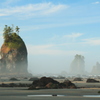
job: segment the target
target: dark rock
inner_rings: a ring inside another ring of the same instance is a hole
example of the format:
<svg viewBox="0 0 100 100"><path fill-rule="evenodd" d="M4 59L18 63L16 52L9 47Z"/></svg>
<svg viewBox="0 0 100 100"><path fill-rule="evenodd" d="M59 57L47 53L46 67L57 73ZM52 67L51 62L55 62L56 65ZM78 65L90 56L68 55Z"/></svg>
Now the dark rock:
<svg viewBox="0 0 100 100"><path fill-rule="evenodd" d="M60 88L59 84L51 83L52 82L48 83L45 87L49 89L56 89Z"/></svg>
<svg viewBox="0 0 100 100"><path fill-rule="evenodd" d="M72 81L83 81L82 78L76 78Z"/></svg>
<svg viewBox="0 0 100 100"><path fill-rule="evenodd" d="M62 83L60 83L57 81L56 81L49 77L43 77L37 80L33 81L32 85L28 88L31 89L52 89L65 88L76 88L76 86L72 83L70 82L72 81L66 81Z"/></svg>
<svg viewBox="0 0 100 100"><path fill-rule="evenodd" d="M100 94L100 91L97 92Z"/></svg>
<svg viewBox="0 0 100 100"><path fill-rule="evenodd" d="M0 87L30 87L32 85L28 84L24 84L20 83L18 84L14 83L10 83L8 84L2 83L1 85L0 83Z"/></svg>
<svg viewBox="0 0 100 100"><path fill-rule="evenodd" d="M33 77L28 80L30 81L34 81L40 79L36 77Z"/></svg>
<svg viewBox="0 0 100 100"><path fill-rule="evenodd" d="M87 81L85 82L89 83L93 83L98 82L96 83L100 82L94 79L87 79Z"/></svg>
<svg viewBox="0 0 100 100"><path fill-rule="evenodd" d="M63 82L66 86L66 88L72 88L76 89L77 87L76 88L75 84L68 80L67 80Z"/></svg>
<svg viewBox="0 0 100 100"><path fill-rule="evenodd" d="M2 83L0 86L3 87L8 87L8 84Z"/></svg>
<svg viewBox="0 0 100 100"><path fill-rule="evenodd" d="M11 78L10 81L21 81L16 78Z"/></svg>
<svg viewBox="0 0 100 100"><path fill-rule="evenodd" d="M10 83L9 85L8 83L8 87L17 87L18 85L14 83Z"/></svg>

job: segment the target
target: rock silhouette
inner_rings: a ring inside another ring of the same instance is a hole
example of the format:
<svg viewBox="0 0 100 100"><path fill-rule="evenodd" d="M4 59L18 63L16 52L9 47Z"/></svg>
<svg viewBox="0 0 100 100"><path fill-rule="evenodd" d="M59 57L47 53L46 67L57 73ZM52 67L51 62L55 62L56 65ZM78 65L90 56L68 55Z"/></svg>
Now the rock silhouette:
<svg viewBox="0 0 100 100"><path fill-rule="evenodd" d="M98 82L96 83L100 82L94 79L87 79L87 81L85 82L89 83L93 83Z"/></svg>
<svg viewBox="0 0 100 100"><path fill-rule="evenodd" d="M94 65L91 73L93 75L100 75L100 63L98 61L95 66Z"/></svg>
<svg viewBox="0 0 100 100"><path fill-rule="evenodd" d="M72 81L82 81L82 78L78 77L79 78L76 78Z"/></svg>
<svg viewBox="0 0 100 100"><path fill-rule="evenodd" d="M76 88L76 86L72 83L70 82L72 81L66 81L62 83L59 83L58 81L51 79L53 78L47 77L43 77L37 80L33 81L32 85L29 87L30 90L35 89L53 89L66 88Z"/></svg>
<svg viewBox="0 0 100 100"><path fill-rule="evenodd" d="M84 56L76 54L75 57L70 66L70 74L76 75L80 74L78 75L81 75L85 73L85 65Z"/></svg>

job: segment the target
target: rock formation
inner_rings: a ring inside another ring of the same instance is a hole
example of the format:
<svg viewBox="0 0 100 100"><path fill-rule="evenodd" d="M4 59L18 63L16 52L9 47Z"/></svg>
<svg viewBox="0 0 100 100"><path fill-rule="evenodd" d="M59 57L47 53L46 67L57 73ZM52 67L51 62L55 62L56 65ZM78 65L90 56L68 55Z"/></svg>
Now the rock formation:
<svg viewBox="0 0 100 100"><path fill-rule="evenodd" d="M28 88L31 90L36 89L57 89L68 88L73 89L71 88L75 89L78 87L74 86L76 85L71 82L72 81L67 80L62 83L59 83L58 81L51 79L53 78L47 77L43 77L37 80L33 81L32 85Z"/></svg>
<svg viewBox="0 0 100 100"><path fill-rule="evenodd" d="M78 77L79 78L74 78L73 82L74 81L83 81L82 78Z"/></svg>
<svg viewBox="0 0 100 100"><path fill-rule="evenodd" d="M100 65L98 61L95 66L94 65L91 73L93 75L100 75Z"/></svg>
<svg viewBox="0 0 100 100"><path fill-rule="evenodd" d="M4 36L4 42L2 46L1 45L0 56L1 56L0 63L0 74L7 74L11 75L14 74L19 75L24 74L28 74L27 67L28 67L27 56L27 50L24 42L18 34L19 30L18 26L17 28L16 26L16 32L14 32L13 28L9 27L6 25L4 29L3 38Z"/></svg>
<svg viewBox="0 0 100 100"><path fill-rule="evenodd" d="M96 83L100 82L94 79L89 79L91 78L87 79L87 81L85 82L89 83L93 83L98 82Z"/></svg>
<svg viewBox="0 0 100 100"><path fill-rule="evenodd" d="M71 64L70 68L71 70L70 69L70 74L75 75L83 75L85 72L85 67L84 56L78 55L79 54L75 55L75 57Z"/></svg>

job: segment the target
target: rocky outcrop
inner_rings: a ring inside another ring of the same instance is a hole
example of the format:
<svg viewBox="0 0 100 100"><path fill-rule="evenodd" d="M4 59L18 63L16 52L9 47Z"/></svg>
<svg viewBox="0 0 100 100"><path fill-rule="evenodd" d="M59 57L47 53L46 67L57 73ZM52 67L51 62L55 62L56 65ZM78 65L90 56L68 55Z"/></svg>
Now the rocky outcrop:
<svg viewBox="0 0 100 100"><path fill-rule="evenodd" d="M27 67L28 67L27 54L27 49L24 42L21 38L17 33L10 31L12 32L8 32L9 27L6 26L6 28L4 34L4 42L2 46L1 45L0 56L1 56L0 63L0 73L3 74L7 74L11 75L14 74L19 75L28 74Z"/></svg>
<svg viewBox="0 0 100 100"><path fill-rule="evenodd" d="M9 81L21 81L16 78L10 78Z"/></svg>
<svg viewBox="0 0 100 100"><path fill-rule="evenodd" d="M83 81L82 78L78 77L80 78L76 78L72 81Z"/></svg>
<svg viewBox="0 0 100 100"><path fill-rule="evenodd" d="M11 83L7 84L4 83L0 84L0 87L30 87L30 84L18 83Z"/></svg>
<svg viewBox="0 0 100 100"><path fill-rule="evenodd" d="M34 81L40 79L36 77L33 77L28 80L30 81Z"/></svg>
<svg viewBox="0 0 100 100"><path fill-rule="evenodd" d="M76 86L72 83L70 82L72 81L66 81L62 83L60 83L57 81L56 81L49 77L43 77L37 80L33 81L32 85L29 87L30 90L35 89L56 89L69 88L74 88L75 90Z"/></svg>
<svg viewBox="0 0 100 100"><path fill-rule="evenodd" d="M86 83L87 82L88 83L96 83L100 82L94 79L89 79L91 78L87 79Z"/></svg>
<svg viewBox="0 0 100 100"><path fill-rule="evenodd" d="M9 47L5 44L3 44L1 48L1 64L0 69L1 73L21 73L19 74L23 73L27 73L27 51L25 46L24 45L23 50L20 50L20 48L16 49L18 48L11 48Z"/></svg>

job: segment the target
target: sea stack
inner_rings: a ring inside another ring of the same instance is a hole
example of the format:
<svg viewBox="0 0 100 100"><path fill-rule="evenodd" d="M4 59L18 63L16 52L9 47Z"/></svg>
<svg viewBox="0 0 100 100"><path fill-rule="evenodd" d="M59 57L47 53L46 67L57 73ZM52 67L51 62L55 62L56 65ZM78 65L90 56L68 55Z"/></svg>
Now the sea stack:
<svg viewBox="0 0 100 100"><path fill-rule="evenodd" d="M28 65L27 56L28 52L27 54L27 49L25 44L21 37L17 34L19 34L19 28L17 27L15 28L15 32L13 28L14 27L8 27L6 24L5 26L3 35L4 39L4 42L2 46L1 45L0 54L1 57L0 62L0 74L16 75L27 75L29 74L27 69Z"/></svg>
<svg viewBox="0 0 100 100"><path fill-rule="evenodd" d="M76 54L74 59L71 64L70 69L71 67L70 74L75 75L84 75L85 73L85 65L84 56Z"/></svg>

